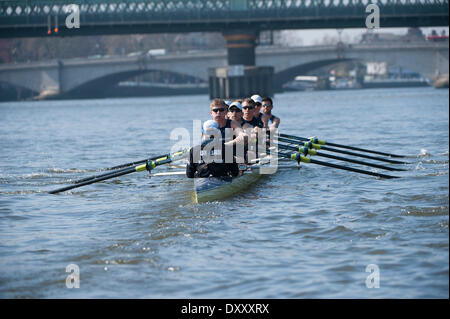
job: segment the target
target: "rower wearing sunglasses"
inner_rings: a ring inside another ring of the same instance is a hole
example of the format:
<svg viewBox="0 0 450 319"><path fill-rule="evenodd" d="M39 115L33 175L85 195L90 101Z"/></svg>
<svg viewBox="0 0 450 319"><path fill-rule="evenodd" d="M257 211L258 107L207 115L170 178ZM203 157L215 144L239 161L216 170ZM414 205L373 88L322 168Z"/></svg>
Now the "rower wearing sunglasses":
<svg viewBox="0 0 450 319"><path fill-rule="evenodd" d="M261 127L268 127L268 123L269 117L259 111L261 111L262 104L262 100L261 96L254 94L256 95L251 96L251 98L255 103L255 107L254 116L263 126Z"/></svg>
<svg viewBox="0 0 450 319"><path fill-rule="evenodd" d="M249 124L251 128L256 128L254 127L263 128L264 124L259 117L255 117L255 110L256 106L254 100L250 98L245 98L242 103L243 117L242 119L244 124Z"/></svg>
<svg viewBox="0 0 450 319"><path fill-rule="evenodd" d="M279 127L280 122L280 118L276 116L271 113L273 108L273 102L271 98L270 97L266 97L262 99L262 108L263 114L265 114L268 118L268 125L267 125L269 129L275 129Z"/></svg>
<svg viewBox="0 0 450 319"><path fill-rule="evenodd" d="M259 142L262 141L261 133L266 134L261 131L264 127L267 127L263 122L261 118L255 116L256 105L252 98L247 98L242 101L243 117L243 128L249 137L249 143L246 148L246 160L249 161L258 158L263 149L259 148Z"/></svg>
<svg viewBox="0 0 450 319"><path fill-rule="evenodd" d="M229 104L227 116L227 118L235 121L241 125L241 126L244 124L242 120L242 115L243 115L242 111L242 107L241 103L237 100Z"/></svg>
<svg viewBox="0 0 450 319"><path fill-rule="evenodd" d="M239 168L234 158L233 146L239 143L243 145L245 136L239 123L234 120L226 118L228 108L224 101L220 99L214 99L210 105L210 113L212 120L207 121L203 124L202 133L202 144L191 149L189 162L186 168L186 175L190 178L215 176L213 177L230 176L237 176L239 173ZM228 142L226 139L230 139Z"/></svg>
<svg viewBox="0 0 450 319"><path fill-rule="evenodd" d="M233 133L240 133L241 129L241 124L236 121L227 117L228 107L222 99L216 99L211 102L210 107L210 114L212 118L218 125L220 131L222 135L222 139L226 139L225 138L226 129L233 129ZM234 134L237 136L240 134ZM234 132L237 130L239 132Z"/></svg>

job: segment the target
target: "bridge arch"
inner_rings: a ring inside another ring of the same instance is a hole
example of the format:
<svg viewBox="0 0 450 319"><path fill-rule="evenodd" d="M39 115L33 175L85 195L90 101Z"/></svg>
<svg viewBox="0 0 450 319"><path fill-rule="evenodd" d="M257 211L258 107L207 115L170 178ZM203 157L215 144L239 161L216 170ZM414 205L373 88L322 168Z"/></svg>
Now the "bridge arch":
<svg viewBox="0 0 450 319"><path fill-rule="evenodd" d="M322 67L339 63L344 62L348 62L356 60L351 58L333 58L327 59L314 61L297 65L280 71L275 74L274 84L275 86L275 91L279 92L282 91L282 86L283 84L293 80L297 75L305 75L314 70L318 69Z"/></svg>
<svg viewBox="0 0 450 319"><path fill-rule="evenodd" d="M18 85L16 84L3 81L0 81L0 102L3 101L7 101L27 99L33 98L33 97L38 95L40 93L22 85Z"/></svg>
<svg viewBox="0 0 450 319"><path fill-rule="evenodd" d="M203 82L205 80L185 74L159 69L155 69L138 69L118 72L105 75L92 79L89 81L85 82L78 86L64 92L59 96L64 97L74 97L78 98L89 97L103 97L102 92L109 91L109 93L116 88L119 83L138 76L142 76L151 73L157 72L161 74L177 78L184 77L188 77L193 80L199 82Z"/></svg>
<svg viewBox="0 0 450 319"><path fill-rule="evenodd" d="M112 83L137 75L155 71L184 74L204 81L208 80L208 67L225 67L226 63L226 50L218 50L192 53L175 53L152 57L132 57L116 56L98 59L71 59L60 61L48 61L20 64L0 65L0 81L15 86L21 86L39 93L50 90L66 92L88 85ZM432 80L437 72L448 73L449 67L448 43L431 43L423 42L378 44L357 44L347 45L338 48L334 45L290 48L258 48L256 52L256 64L262 66L275 66L275 82L278 87L298 75L328 64L352 60L356 61L387 62L389 66L396 66L416 72Z"/></svg>

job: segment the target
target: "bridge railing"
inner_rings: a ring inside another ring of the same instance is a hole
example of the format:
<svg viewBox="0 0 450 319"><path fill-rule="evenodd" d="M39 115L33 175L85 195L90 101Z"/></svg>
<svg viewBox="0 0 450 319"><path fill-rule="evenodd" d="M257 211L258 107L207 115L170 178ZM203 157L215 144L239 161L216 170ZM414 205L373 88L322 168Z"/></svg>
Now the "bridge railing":
<svg viewBox="0 0 450 319"><path fill-rule="evenodd" d="M357 8L359 14L364 15L365 11L358 10L372 3L377 4L383 13L387 13L393 8L424 12L428 9L438 10L448 8L448 0L138 0L134 1L114 0L56 0L52 1L46 0L30 0L14 1L0 1L0 18L13 17L22 17L45 16L50 14L63 15L71 4L79 5L81 16L85 17L94 16L114 17L118 15L123 16L128 14L150 16L157 19L164 19L167 14L174 18L202 19L206 16L216 19L221 19L224 13L227 18L239 16L255 16L263 13L278 12L279 16L299 15L300 11L304 15L306 11L315 16L322 16L332 10L333 15L339 15L342 8L347 14ZM210 15L215 13L221 13L220 16Z"/></svg>
<svg viewBox="0 0 450 319"><path fill-rule="evenodd" d="M86 28L76 31L72 29L60 30L59 35L77 35L181 32L211 31L220 33L228 28L239 29L273 30L319 28L364 28L367 14L365 9L368 4L373 3L379 5L381 23L383 27L427 26L439 26L448 25L449 0L132 0L20 0L1 0L0 5L0 37L27 36L41 36L45 34L41 29L57 24L62 25L69 14L69 5L74 4L79 6L80 24Z"/></svg>

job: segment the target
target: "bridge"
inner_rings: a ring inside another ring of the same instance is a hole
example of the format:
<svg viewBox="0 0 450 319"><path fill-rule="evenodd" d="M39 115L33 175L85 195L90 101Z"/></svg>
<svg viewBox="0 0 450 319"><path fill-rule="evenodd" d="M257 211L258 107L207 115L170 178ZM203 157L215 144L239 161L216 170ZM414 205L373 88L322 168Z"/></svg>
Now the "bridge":
<svg viewBox="0 0 450 319"><path fill-rule="evenodd" d="M448 26L449 8L449 0L136 0L132 1L118 0L29 0L13 1L0 1L0 38L58 36L73 36L113 34L186 32L225 32L229 30L252 30L256 32L268 30L339 28L364 28L367 15L366 8L369 3L377 4L380 9L380 27L391 27ZM80 21L80 28L67 28L65 24L70 3L79 5Z"/></svg>
<svg viewBox="0 0 450 319"><path fill-rule="evenodd" d="M214 66L218 67L227 65L227 50L217 50L191 53L175 53L158 56L151 56L145 55L130 57L124 56L96 59L89 58L18 64L0 65L0 81L18 87L26 88L37 93L50 90L56 93L85 92L103 90L131 77L153 71L161 71L182 74L197 78L203 81L208 81L207 66ZM412 43L368 44L340 45L281 48L260 47L256 49L256 61L258 65L273 65L275 72L274 77L275 87L280 88L282 84L291 80L297 75L310 72L320 67L344 61L377 62L387 62L389 66L397 66L417 72L428 78L432 78L438 73L449 73L449 49L448 42L440 42L431 43L423 41Z"/></svg>
<svg viewBox="0 0 450 319"><path fill-rule="evenodd" d="M23 70L16 69L15 76L5 70L0 75L12 84L22 75L29 74L19 84L40 92L51 84L61 93L92 88L155 69L186 73L204 80L208 67L244 65L249 72L240 73L239 78L219 75L224 73L218 69L210 74L210 95L225 97L236 93L225 93L225 87L239 88L241 80L247 90L258 83L267 83L261 92L268 95L272 94L273 65L275 69L275 82L276 86L296 72L345 59L341 52L336 55L335 48L324 48L311 54L294 50L292 54L279 52L287 59L292 59L296 65L283 67L282 62L261 53L261 57L257 57L255 51L258 34L265 30L340 28L366 28L367 8L368 4L375 4L379 7L380 27L448 26L449 0L135 0L131 1L119 0L27 0L17 1L0 1L0 38L58 36L56 37L116 34L185 32L221 32L226 41L227 54L225 61L220 55L200 56L189 61L190 66L186 66L186 62L178 64L185 57L163 57L150 60L145 56L127 60L103 61L95 64L70 61L60 61L55 65L34 66L34 72L25 66ZM421 73L429 75L437 66L440 55L448 62L448 45L447 52L426 50L423 54L413 48L411 54L397 47L403 53L395 60L402 64L401 56L408 57L416 54L409 65L425 64ZM380 56L355 48L346 53L349 59L371 56L375 61L388 51L375 50ZM67 21L75 17L79 17L80 27L69 28ZM305 55L299 59L295 54ZM35 74L43 76L36 80ZM432 68L428 63L435 63ZM416 57L424 57L423 61Z"/></svg>

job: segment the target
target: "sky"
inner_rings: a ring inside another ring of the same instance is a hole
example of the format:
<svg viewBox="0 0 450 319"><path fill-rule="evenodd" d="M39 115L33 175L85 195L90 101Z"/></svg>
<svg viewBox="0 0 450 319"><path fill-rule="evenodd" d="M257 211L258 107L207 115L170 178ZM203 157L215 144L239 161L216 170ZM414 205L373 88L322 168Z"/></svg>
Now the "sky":
<svg viewBox="0 0 450 319"><path fill-rule="evenodd" d="M321 29L319 30L290 30L282 31L284 40L289 42L289 46L314 45L321 41L325 36L332 37L338 37L338 33L336 29ZM367 28L363 28L359 29L343 29L341 35L343 42L348 42L348 40L355 43L354 39L360 39L361 35L367 32ZM379 29L373 29L373 32L388 33L402 34L406 34L408 28L381 28ZM445 30L446 34L449 35L449 27L428 27L424 28L421 28L425 35L431 34L431 30L436 30L440 34L442 30Z"/></svg>

